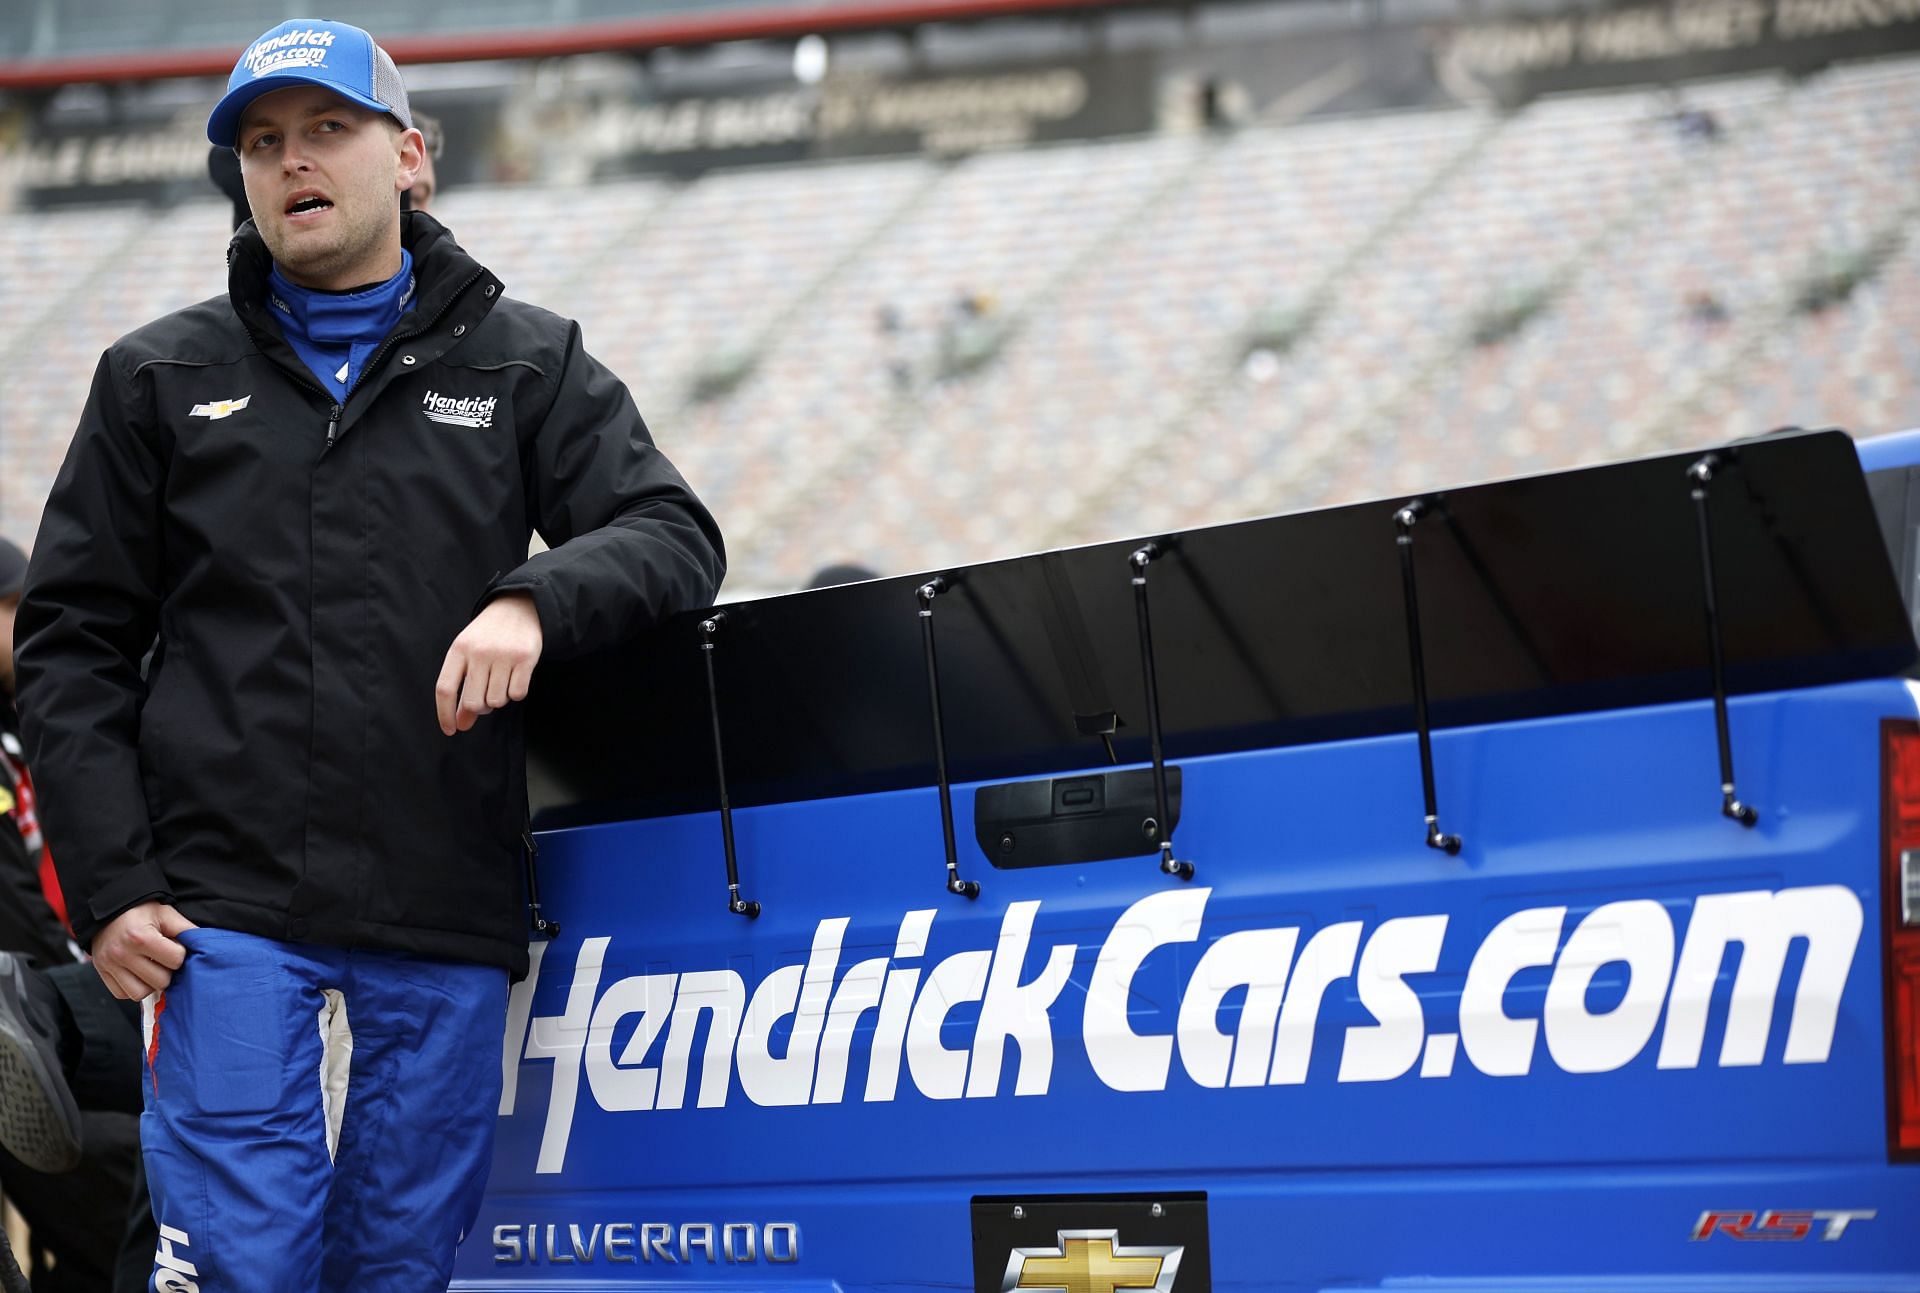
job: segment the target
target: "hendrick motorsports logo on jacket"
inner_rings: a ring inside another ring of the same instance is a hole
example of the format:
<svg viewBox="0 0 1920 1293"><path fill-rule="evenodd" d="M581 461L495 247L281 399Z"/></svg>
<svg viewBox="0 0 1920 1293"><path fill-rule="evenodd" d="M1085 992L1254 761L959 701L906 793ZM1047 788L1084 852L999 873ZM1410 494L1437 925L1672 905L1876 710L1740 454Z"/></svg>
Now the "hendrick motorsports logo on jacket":
<svg viewBox="0 0 1920 1293"><path fill-rule="evenodd" d="M1056 1031L1071 1027L1095 1080L1115 1092L1167 1091L1176 1063L1196 1087L1267 1088L1305 1084L1311 1070L1341 1084L1448 1078L1463 1068L1499 1078L1524 1077L1542 1058L1564 1073L1605 1074L1655 1048L1658 1070L1757 1066L1765 1060L1790 946L1805 942L1781 1058L1786 1065L1826 1063L1865 915L1856 894L1840 885L1699 895L1681 938L1667 903L1649 898L1608 903L1575 917L1565 905L1520 909L1490 928L1473 951L1458 1000L1457 1023L1429 1028L1429 1005L1407 978L1436 972L1451 922L1447 914L1232 931L1202 942L1211 888L1196 887L1150 895L1123 912L1083 966L1077 1011L1059 1004L1081 946L1059 942L1046 949L1036 975L1025 977L1039 901L1010 903L995 946L965 949L926 965L934 908L905 913L891 954L844 964L845 915L819 921L805 963L784 965L752 984L732 967L645 974L602 983L611 938L590 936L579 946L562 1014L526 1020L544 946L534 948L533 974L515 989L520 1025L506 1036L508 1072L524 1057L554 1065L537 1173L562 1170L582 1079L599 1109L619 1113L724 1107L739 1094L758 1107L893 1101L905 1087L935 1100L1047 1094L1054 1074ZM1205 948L1171 1009L1172 1032L1137 1030L1135 978L1156 949L1181 943ZM1346 1027L1338 1056L1316 1054L1323 1001L1349 989L1377 1022ZM1717 1052L1704 1055L1721 963L1734 943L1743 949ZM1539 1017L1507 1014L1506 992L1517 975L1545 971L1548 983ZM1628 984L1617 1003L1599 1009L1588 995L1601 969L1618 963ZM963 1004L978 1003L970 1045L952 1046L946 1018ZM1231 995L1242 1000L1236 1021L1223 1030L1220 1011ZM858 1021L870 1012L878 1019L860 1056ZM518 1082L508 1081L500 1112L512 1114Z"/></svg>
<svg viewBox="0 0 1920 1293"><path fill-rule="evenodd" d="M429 391L423 398L423 412L428 419L441 424L475 428L491 428L493 412L497 404L497 397L480 398L476 397L458 398Z"/></svg>

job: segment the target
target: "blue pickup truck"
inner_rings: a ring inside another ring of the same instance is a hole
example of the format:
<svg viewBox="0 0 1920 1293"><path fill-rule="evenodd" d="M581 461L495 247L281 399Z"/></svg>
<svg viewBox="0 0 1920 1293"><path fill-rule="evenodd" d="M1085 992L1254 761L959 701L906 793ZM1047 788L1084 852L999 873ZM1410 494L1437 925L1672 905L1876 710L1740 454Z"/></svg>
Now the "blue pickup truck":
<svg viewBox="0 0 1920 1293"><path fill-rule="evenodd" d="M512 993L495 1169L453 1288L1205 1293L1209 1290L1884 1290L1920 1288L1920 748L1911 591L1920 580L1920 432L1858 445L1840 432L1799 432L1673 455L735 604L673 623L635 652L553 671L528 725L539 820L534 970Z"/></svg>

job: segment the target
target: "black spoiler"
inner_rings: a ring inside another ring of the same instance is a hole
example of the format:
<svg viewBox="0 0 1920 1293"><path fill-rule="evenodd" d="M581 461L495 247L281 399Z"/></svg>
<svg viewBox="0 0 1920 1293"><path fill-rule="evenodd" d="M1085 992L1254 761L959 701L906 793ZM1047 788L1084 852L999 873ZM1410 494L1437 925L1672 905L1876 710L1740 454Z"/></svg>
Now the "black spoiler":
<svg viewBox="0 0 1920 1293"><path fill-rule="evenodd" d="M1152 663L1168 759L1416 730L1415 677L1424 674L1435 728L1705 698L1715 694L1712 641L1722 644L1726 693L1751 693L1899 674L1913 666L1917 650L1850 437L1829 431L1782 434L1713 450L1702 481L1699 451L1154 536L1145 576L1151 605ZM712 612L680 616L628 651L540 667L527 709L531 791L543 827L713 809L719 802L712 715L717 707L731 802L739 806L933 785L938 775L922 609L932 612L948 774L953 782L1024 777L1149 760L1149 718L1132 557L1150 541L1133 539L943 570L929 602L924 573L724 606L714 630ZM1418 672L1411 649L1402 535L1417 575ZM1719 626L1709 633L1700 517L1706 515Z"/></svg>

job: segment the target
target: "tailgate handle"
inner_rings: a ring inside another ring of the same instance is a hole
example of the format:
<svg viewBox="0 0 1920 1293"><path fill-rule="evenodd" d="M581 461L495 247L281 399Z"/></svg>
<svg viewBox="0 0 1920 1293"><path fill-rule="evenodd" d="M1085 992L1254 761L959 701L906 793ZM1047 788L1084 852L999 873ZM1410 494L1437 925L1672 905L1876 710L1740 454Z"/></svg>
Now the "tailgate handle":
<svg viewBox="0 0 1920 1293"><path fill-rule="evenodd" d="M983 853L995 868L1014 869L1074 864L1151 855L1159 850L1158 790L1154 770L1142 768L1070 777L1003 783L979 787L974 800L975 835ZM1178 765L1165 768L1170 835L1180 815L1182 780Z"/></svg>

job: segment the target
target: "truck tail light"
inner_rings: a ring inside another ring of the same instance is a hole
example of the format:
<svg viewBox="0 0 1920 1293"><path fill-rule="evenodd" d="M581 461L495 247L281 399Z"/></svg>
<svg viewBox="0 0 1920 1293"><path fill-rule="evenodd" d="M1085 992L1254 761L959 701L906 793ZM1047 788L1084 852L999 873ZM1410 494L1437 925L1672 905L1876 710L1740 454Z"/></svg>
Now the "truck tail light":
<svg viewBox="0 0 1920 1293"><path fill-rule="evenodd" d="M1920 721L1887 719L1883 724L1883 895L1886 982L1889 1152L1891 1159L1920 1162Z"/></svg>

